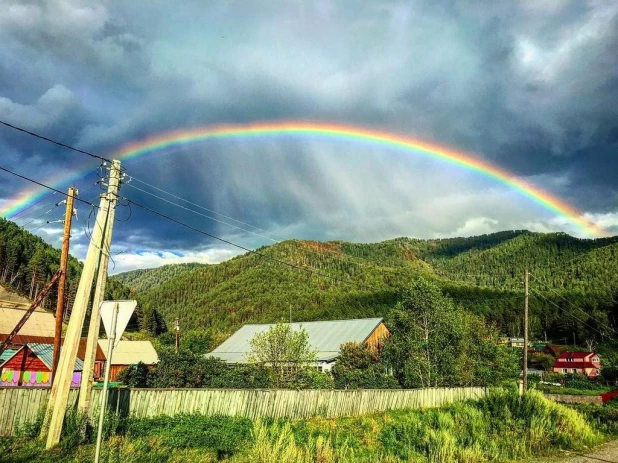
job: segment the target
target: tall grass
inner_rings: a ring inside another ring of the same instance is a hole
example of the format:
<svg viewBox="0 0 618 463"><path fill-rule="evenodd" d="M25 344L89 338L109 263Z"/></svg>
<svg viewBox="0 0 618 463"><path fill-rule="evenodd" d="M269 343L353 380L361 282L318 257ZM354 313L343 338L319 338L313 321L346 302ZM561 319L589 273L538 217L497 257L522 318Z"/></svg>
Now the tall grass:
<svg viewBox="0 0 618 463"><path fill-rule="evenodd" d="M535 390L521 396L513 391L496 391L479 400L455 403L441 409L401 410L351 418L296 420L260 420L253 422L243 418L190 415L129 420L119 427L121 435L112 436L103 446L103 462L184 461L211 462L219 461L259 463L274 462L325 463L371 462L378 463L412 462L435 463L468 463L501 462L524 459L558 449L582 449L600 442L602 436L575 410L545 399ZM84 461L91 457L92 445L66 451L49 462ZM29 458L39 461L48 461L41 447L41 458ZM68 426L67 430L80 428L77 422Z"/></svg>

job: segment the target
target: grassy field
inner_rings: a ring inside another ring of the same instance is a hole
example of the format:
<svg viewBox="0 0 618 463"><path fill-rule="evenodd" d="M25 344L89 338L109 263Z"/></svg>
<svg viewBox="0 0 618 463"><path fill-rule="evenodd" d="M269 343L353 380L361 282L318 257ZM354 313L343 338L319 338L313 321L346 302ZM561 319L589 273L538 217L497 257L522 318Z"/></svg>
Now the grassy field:
<svg viewBox="0 0 618 463"><path fill-rule="evenodd" d="M110 436L104 445L102 462L212 462L219 461L264 463L277 462L399 462L456 463L504 462L527 459L561 449L584 450L600 443L608 437L593 424L599 422L588 409L584 415L573 409L544 399L540 393L533 391L523 396L513 392L495 392L480 400L456 403L440 409L402 410L351 418L278 421L252 421L242 418L189 415L135 420L113 423L108 427ZM92 443L79 443L78 420L71 419L64 439L59 448L45 453L42 443L30 437L36 434L36 425L20 430L22 437L0 439L0 462L51 462L55 463L88 461L92 459L93 447Z"/></svg>

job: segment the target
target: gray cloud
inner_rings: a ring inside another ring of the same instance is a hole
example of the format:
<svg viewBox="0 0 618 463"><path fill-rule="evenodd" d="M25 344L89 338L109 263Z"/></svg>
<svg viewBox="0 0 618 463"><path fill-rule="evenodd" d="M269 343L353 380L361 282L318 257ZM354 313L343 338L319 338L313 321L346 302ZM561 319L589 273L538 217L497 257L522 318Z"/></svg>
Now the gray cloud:
<svg viewBox="0 0 618 463"><path fill-rule="evenodd" d="M564 198L610 226L618 206L617 180L613 176L618 135L618 7L611 2L595 1L498 2L477 4L454 2L274 2L186 2L172 6L164 2L109 2L96 4L65 0L10 2L0 13L0 117L100 153L109 154L127 142L167 130L212 124L297 119L357 124L405 134L474 153ZM138 177L212 209L288 236L323 239L379 240L399 235L443 236L522 227L578 232L496 182L436 161L375 147L307 139L302 140L216 141L176 148L172 154L126 162L127 169ZM135 210L130 222L120 223L114 240L123 248L173 249L202 252L212 241ZM34 174L53 176L55 169L82 169L90 162L1 129L0 146L3 162ZM122 192L210 232L232 237L248 247L268 243L263 239L169 206L127 186ZM0 198L10 197L19 185L12 179L0 187ZM78 182L93 195L94 173Z"/></svg>

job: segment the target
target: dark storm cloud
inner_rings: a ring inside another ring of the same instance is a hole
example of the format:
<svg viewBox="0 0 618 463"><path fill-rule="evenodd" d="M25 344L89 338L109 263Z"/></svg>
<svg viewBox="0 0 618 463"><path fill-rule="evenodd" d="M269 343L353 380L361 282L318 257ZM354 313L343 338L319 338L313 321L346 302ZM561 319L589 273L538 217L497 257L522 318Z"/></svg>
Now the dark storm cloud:
<svg viewBox="0 0 618 463"><path fill-rule="evenodd" d="M444 1L390 2L224 2L168 4L164 2L112 2L100 4L60 0L9 3L0 13L0 117L108 156L124 143L163 131L212 124L291 119L338 121L385 129L469 151L567 199L593 215L615 213L618 182L614 175L618 116L618 8L610 1L493 2L480 4ZM564 227L538 208L528 208L517 195L489 181L436 162L371 147L306 140L302 142L214 142L177 148L173 155L152 157L125 163L135 175L207 207L289 236L375 240L402 234L425 236L478 233L507 228L560 229ZM136 210L132 219L114 235L118 243L155 251L159 248L193 249L211 241ZM71 155L0 130L2 161L35 174L69 167ZM234 237L249 245L267 244L261 238L167 205L166 211L207 231ZM128 186L122 191L144 203L164 205ZM10 197L14 180L0 188L2 198ZM614 217L602 216L610 226Z"/></svg>

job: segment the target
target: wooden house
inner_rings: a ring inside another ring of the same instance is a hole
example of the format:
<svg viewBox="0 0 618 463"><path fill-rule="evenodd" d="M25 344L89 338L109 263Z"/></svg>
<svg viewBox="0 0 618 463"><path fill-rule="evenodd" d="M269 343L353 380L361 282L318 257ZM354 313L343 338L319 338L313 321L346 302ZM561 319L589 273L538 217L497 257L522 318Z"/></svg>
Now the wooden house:
<svg viewBox="0 0 618 463"><path fill-rule="evenodd" d="M11 356L2 364L1 383L3 387L19 386L32 387L51 387L51 371L52 363L53 345L49 344L29 343L13 351ZM77 358L74 365L73 376L71 386L76 388L80 384L83 366L83 362Z"/></svg>
<svg viewBox="0 0 618 463"><path fill-rule="evenodd" d="M130 366L135 365L141 362L149 366L158 363L158 355L150 341L127 341L121 340L112 352L110 376L110 381L117 381L118 375L122 370ZM110 340L104 339L98 341L99 348L107 355ZM103 375L104 370L101 370L101 378Z"/></svg>
<svg viewBox="0 0 618 463"><path fill-rule="evenodd" d="M308 335L308 342L317 352L317 359L316 368L320 371L329 371L340 354L340 345L350 342L365 343L375 350L379 350L384 341L390 334L382 318L322 321L292 323L290 327L294 330L304 329ZM256 334L265 332L275 325L270 324L245 325L219 346L206 356L219 358L230 364L241 363L247 363L251 348L250 342Z"/></svg>

